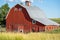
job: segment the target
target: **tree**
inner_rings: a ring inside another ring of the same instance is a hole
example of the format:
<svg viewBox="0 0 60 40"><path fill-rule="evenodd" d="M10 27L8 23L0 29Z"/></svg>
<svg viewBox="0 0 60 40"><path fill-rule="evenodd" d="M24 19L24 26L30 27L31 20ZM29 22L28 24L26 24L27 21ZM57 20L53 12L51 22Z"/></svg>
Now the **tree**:
<svg viewBox="0 0 60 40"><path fill-rule="evenodd" d="M0 7L0 23L1 25L5 25L5 18L7 14L7 13L9 10L10 9L7 3L3 5Z"/></svg>

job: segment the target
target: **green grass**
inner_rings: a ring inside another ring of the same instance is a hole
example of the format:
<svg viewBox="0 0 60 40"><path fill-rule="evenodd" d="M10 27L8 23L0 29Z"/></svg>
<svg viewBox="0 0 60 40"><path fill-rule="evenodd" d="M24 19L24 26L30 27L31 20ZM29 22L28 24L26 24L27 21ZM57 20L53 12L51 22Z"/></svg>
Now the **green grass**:
<svg viewBox="0 0 60 40"><path fill-rule="evenodd" d="M60 24L60 18L52 18L50 19Z"/></svg>
<svg viewBox="0 0 60 40"><path fill-rule="evenodd" d="M46 32L44 33L49 33L56 34L60 34L60 28L58 29Z"/></svg>

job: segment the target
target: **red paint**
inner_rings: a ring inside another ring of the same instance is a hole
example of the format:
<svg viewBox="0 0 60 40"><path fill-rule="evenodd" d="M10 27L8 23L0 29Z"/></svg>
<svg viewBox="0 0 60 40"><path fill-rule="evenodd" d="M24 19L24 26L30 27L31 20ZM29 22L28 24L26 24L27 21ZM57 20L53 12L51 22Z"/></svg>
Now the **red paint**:
<svg viewBox="0 0 60 40"><path fill-rule="evenodd" d="M53 25L47 25L49 26L45 26L46 31L49 31L54 30L59 28L59 26Z"/></svg>

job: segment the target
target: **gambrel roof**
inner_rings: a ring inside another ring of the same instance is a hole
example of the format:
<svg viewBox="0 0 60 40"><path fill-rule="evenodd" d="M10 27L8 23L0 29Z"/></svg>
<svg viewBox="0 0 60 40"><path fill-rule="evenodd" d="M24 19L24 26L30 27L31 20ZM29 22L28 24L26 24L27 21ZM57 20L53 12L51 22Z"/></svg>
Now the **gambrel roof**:
<svg viewBox="0 0 60 40"><path fill-rule="evenodd" d="M47 18L44 12L42 12L44 11L39 8L35 6L31 6L21 5L22 7L26 8L27 11L30 17L35 20L45 25L58 25L56 26L60 25L60 24L57 23ZM8 15L7 14L7 16L8 16Z"/></svg>
<svg viewBox="0 0 60 40"><path fill-rule="evenodd" d="M35 6L22 6L25 7L30 17L35 20L45 25L59 25L59 24L47 18L45 14L42 9L39 8Z"/></svg>

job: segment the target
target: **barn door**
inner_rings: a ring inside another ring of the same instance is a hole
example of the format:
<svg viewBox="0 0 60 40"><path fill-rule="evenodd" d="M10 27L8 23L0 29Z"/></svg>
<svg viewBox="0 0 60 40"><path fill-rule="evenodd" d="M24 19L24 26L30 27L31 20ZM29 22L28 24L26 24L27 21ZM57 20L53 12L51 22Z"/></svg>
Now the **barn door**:
<svg viewBox="0 0 60 40"><path fill-rule="evenodd" d="M19 26L17 25L11 25L11 30L15 32L17 32L18 31L17 27Z"/></svg>
<svg viewBox="0 0 60 40"><path fill-rule="evenodd" d="M18 28L18 32L23 32L24 29L23 28L24 26L23 25L19 25Z"/></svg>
<svg viewBox="0 0 60 40"><path fill-rule="evenodd" d="M32 32L35 32L35 27L32 27Z"/></svg>
<svg viewBox="0 0 60 40"><path fill-rule="evenodd" d="M13 32L13 25L11 25L11 29Z"/></svg>
<svg viewBox="0 0 60 40"><path fill-rule="evenodd" d="M41 26L39 28L39 32L41 32L45 31L45 27Z"/></svg>

